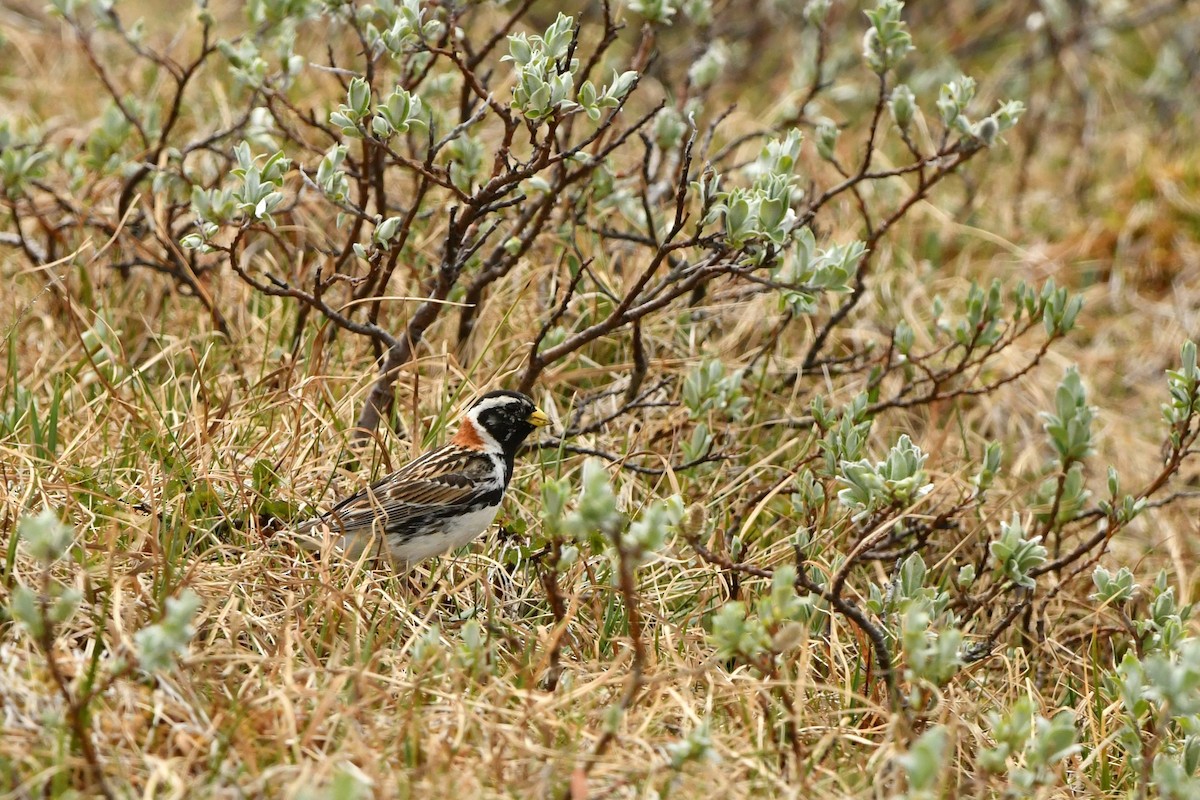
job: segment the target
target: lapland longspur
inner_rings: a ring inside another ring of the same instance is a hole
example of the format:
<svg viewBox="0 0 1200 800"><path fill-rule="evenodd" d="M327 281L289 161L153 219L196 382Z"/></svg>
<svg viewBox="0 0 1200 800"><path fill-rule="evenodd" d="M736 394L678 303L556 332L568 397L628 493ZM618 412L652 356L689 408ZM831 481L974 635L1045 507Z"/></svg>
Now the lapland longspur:
<svg viewBox="0 0 1200 800"><path fill-rule="evenodd" d="M374 547L397 564L408 565L469 543L485 531L496 515L512 476L516 452L531 432L550 423L548 418L525 394L509 391L492 391L482 396L468 410L455 435L448 443L415 459L362 491L337 503L329 512L296 528L299 544L315 550L326 537L353 558Z"/></svg>

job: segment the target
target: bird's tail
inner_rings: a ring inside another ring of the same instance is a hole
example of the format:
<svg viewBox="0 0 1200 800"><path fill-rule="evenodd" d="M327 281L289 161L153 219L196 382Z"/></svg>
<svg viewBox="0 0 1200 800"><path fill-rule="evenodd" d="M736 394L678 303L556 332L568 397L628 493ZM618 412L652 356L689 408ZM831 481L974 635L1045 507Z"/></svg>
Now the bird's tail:
<svg viewBox="0 0 1200 800"><path fill-rule="evenodd" d="M287 538L301 548L309 552L319 552L329 548L331 542L334 549L340 549L339 541L343 538L334 531L325 516L320 516L293 525L287 533Z"/></svg>
<svg viewBox="0 0 1200 800"><path fill-rule="evenodd" d="M305 551L315 553L332 552L354 560L365 554L376 553L381 550L377 537L367 537L368 541L364 541L364 537L342 529L336 519L331 519L327 514L295 525L289 533L288 538Z"/></svg>

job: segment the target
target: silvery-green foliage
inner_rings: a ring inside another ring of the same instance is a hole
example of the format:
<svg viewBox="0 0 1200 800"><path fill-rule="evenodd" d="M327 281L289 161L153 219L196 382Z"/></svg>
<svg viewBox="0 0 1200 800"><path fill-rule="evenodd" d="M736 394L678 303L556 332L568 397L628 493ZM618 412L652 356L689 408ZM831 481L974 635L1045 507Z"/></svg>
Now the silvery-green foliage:
<svg viewBox="0 0 1200 800"><path fill-rule="evenodd" d="M565 544L560 546L560 552L558 561L553 565L556 570L561 571L565 570L578 561L580 556L580 549L575 545L569 544Z"/></svg>
<svg viewBox="0 0 1200 800"><path fill-rule="evenodd" d="M995 711L988 712L986 716L988 726L995 746L981 750L978 755L980 765L986 770L993 773L1004 773L1010 768L1009 759L1022 753L1033 731L1034 703L1030 695L1022 695L1003 715Z"/></svg>
<svg viewBox="0 0 1200 800"><path fill-rule="evenodd" d="M758 602L757 609L759 617L770 630L782 623L798 619L804 612L802 599L796 592L794 586L797 575L794 566L784 565L776 569L773 575L769 593Z"/></svg>
<svg viewBox="0 0 1200 800"><path fill-rule="evenodd" d="M699 423L694 428L690 437L680 441L680 449L685 463L690 464L701 460L710 454L714 445L714 438L705 423ZM708 465L698 465L699 469Z"/></svg>
<svg viewBox="0 0 1200 800"><path fill-rule="evenodd" d="M406 654L409 660L409 669L413 671L421 669L437 672L443 667L447 654L442 641L440 628L436 625L432 625L414 639L410 648Z"/></svg>
<svg viewBox="0 0 1200 800"><path fill-rule="evenodd" d="M825 476L834 477L841 475L841 465L846 462L859 460L863 456L874 417L866 413L868 398L865 393L860 393L852 401L837 412L826 412L824 398L820 396L815 397L812 404L812 411L816 424L823 434L818 444L823 456Z"/></svg>
<svg viewBox="0 0 1200 800"><path fill-rule="evenodd" d="M688 77L693 86L702 90L712 85L721 75L729 63L730 55L728 46L720 39L715 39L701 55L693 63L688 71Z"/></svg>
<svg viewBox="0 0 1200 800"><path fill-rule="evenodd" d="M577 94L575 104L561 104L562 111L576 108L584 113L593 123L601 120L602 110L616 108L635 86L639 76L634 70L618 73L613 69L612 80L598 90L589 79L583 82Z"/></svg>
<svg viewBox="0 0 1200 800"><path fill-rule="evenodd" d="M236 86L257 89L262 88L269 74L270 66L266 58L264 58L256 42L250 37L244 37L234 42L220 40L217 45L219 50L228 61Z"/></svg>
<svg viewBox="0 0 1200 800"><path fill-rule="evenodd" d="M743 374L741 370L735 370L726 374L726 367L719 359L706 359L688 374L684 381L682 389L683 401L693 418L703 417L707 411L713 411L727 418L735 418L749 402L749 398L743 396L742 387Z"/></svg>
<svg viewBox="0 0 1200 800"><path fill-rule="evenodd" d="M1040 292L1028 287L1023 281L1019 283L1014 295L1017 305L1015 321L1019 321L1024 313L1032 320L1041 317L1047 336L1064 335L1072 330L1078 314L1082 307L1083 299L1081 295L1072 295L1064 288L1057 288L1052 278L1046 282Z"/></svg>
<svg viewBox="0 0 1200 800"><path fill-rule="evenodd" d="M390 244L392 240L396 235L403 221L403 217L389 217L378 222L372 235L372 240L377 244L385 247Z"/></svg>
<svg viewBox="0 0 1200 800"><path fill-rule="evenodd" d="M818 26L823 25L827 17L832 4L833 0L809 0L805 4L802 13L805 21L811 25ZM786 2L786 5L793 6L792 2Z"/></svg>
<svg viewBox="0 0 1200 800"><path fill-rule="evenodd" d="M916 112L917 107L914 93L906 84L899 84L893 88L889 96L888 104L889 112L893 121L901 131L908 131Z"/></svg>
<svg viewBox="0 0 1200 800"><path fill-rule="evenodd" d="M13 590L7 611L12 618L22 625L35 640L45 635L45 624L37 595L33 590L24 585L19 585Z"/></svg>
<svg viewBox="0 0 1200 800"><path fill-rule="evenodd" d="M1018 515L1014 514L1012 522L1001 522L1001 535L989 544L989 553L995 561L997 569L1003 577L1017 586L1031 588L1036 587L1036 582L1030 572L1045 563L1048 551L1041 543L1041 535L1027 538L1027 533Z"/></svg>
<svg viewBox="0 0 1200 800"><path fill-rule="evenodd" d="M339 767L335 771L328 784L319 788L315 788L310 785L301 788L297 795L297 800L364 800L372 795L371 789L372 785L371 781L356 768L350 769Z"/></svg>
<svg viewBox="0 0 1200 800"><path fill-rule="evenodd" d="M1148 655L1140 664L1142 675L1141 697L1150 703L1160 705L1162 714L1171 717L1190 717L1200 714L1200 640L1186 639L1178 648L1177 654L1158 652Z"/></svg>
<svg viewBox="0 0 1200 800"><path fill-rule="evenodd" d="M965 113L967 108L975 96L976 82L972 77L964 75L955 80L942 85L936 105L940 114L943 124L948 128L969 136L972 135L972 123Z"/></svg>
<svg viewBox="0 0 1200 800"><path fill-rule="evenodd" d="M59 519L58 515L48 508L44 508L35 516L23 516L18 525L17 536L24 550L42 565L47 566L66 555L74 540L74 530Z"/></svg>
<svg viewBox="0 0 1200 800"><path fill-rule="evenodd" d="M755 245L772 245L776 249L789 246L796 231L796 215L791 206L796 198L796 178L794 170L799 154L803 135L793 128L784 139L770 140L748 172L755 177L751 187L738 187L716 195L716 208L723 214L726 238L730 246L746 250L750 259L763 257L768 250Z"/></svg>
<svg viewBox="0 0 1200 800"><path fill-rule="evenodd" d="M1062 762L1079 751L1074 714L1066 709L1048 719L1036 712L1034 701L1029 695L1023 695L1002 714L994 711L987 714L988 727L995 745L980 751L978 755L979 764L984 770L1006 778L1011 791L1019 791L1022 796L1027 796L1038 787L1052 785L1057 782L1056 770Z"/></svg>
<svg viewBox="0 0 1200 800"><path fill-rule="evenodd" d="M648 562L663 546L667 537L683 518L684 506L682 498L676 494L664 500L654 500L627 528L620 536L620 549L627 557L632 559L634 566L640 566Z"/></svg>
<svg viewBox="0 0 1200 800"><path fill-rule="evenodd" d="M690 730L685 737L675 742L666 745L667 754L672 768L677 770L682 768L686 763L694 762L712 761L718 759L712 747L709 721L705 720Z"/></svg>
<svg viewBox="0 0 1200 800"><path fill-rule="evenodd" d="M1004 332L1003 307L1000 280L994 279L986 294L979 285L973 281L970 286L966 303L966 315L953 329L953 337L956 343L965 347L976 346L988 347L999 341Z"/></svg>
<svg viewBox="0 0 1200 800"><path fill-rule="evenodd" d="M702 213L697 215L696 234L699 235L705 228L721 219L724 212L724 205L722 201L724 194L721 188L721 175L709 166L701 173L701 177L690 184L690 195L695 198L697 204Z"/></svg>
<svg viewBox="0 0 1200 800"><path fill-rule="evenodd" d="M381 0L370 5L282 0L251 0L246 13L271 34L221 43L238 83L255 88L254 103L283 88L304 62L289 51L297 29L287 19L318 12L356 24L376 68L374 87L357 77L328 119L336 136L364 141L330 145L328 138L314 138L303 169L304 203L325 197L348 219L362 219L354 251L364 257L396 244L407 199L394 197L373 206L355 195L369 152L396 151L419 165L426 136L402 136L434 128L442 148L432 161L432 198L458 194L439 185L447 178L460 193L470 193L490 178L498 135L491 103L509 98L468 96L480 117L456 120L464 77L427 49L435 45L468 57L463 32L445 27L463 5ZM822 215L821 238L796 220L808 211L804 190L821 186L823 174L797 176L802 136L796 129L765 145L754 164L722 174L696 161L687 208L688 227L732 252L740 267L766 263L783 312L797 317L818 312L821 294L850 292L867 251L864 242L829 243ZM800 469L792 497L803 552L819 540L826 563L809 569L803 580L821 584L845 561L825 534L841 513L827 495L837 477L839 501L858 512L913 503L932 488L921 450L904 435L881 463L865 460L878 389L862 393L844 408L828 409L820 396L811 403L823 461ZM570 53L576 19L560 14L542 34L512 33L507 41L511 72L488 84L491 62L478 67L485 91L512 86L511 107L521 123L509 161L521 165L530 140L542 139L543 124L571 113L598 122L620 105L639 81L636 72L616 73L602 85L610 64L601 59L585 81ZM559 538L559 569L576 562L582 549L615 548L639 566L659 550L683 511L678 497L652 503L632 522L623 512L603 462L589 460L578 477L543 481L540 512L545 534ZM947 611L955 567L932 576L919 553L906 557L890 587L871 586L867 609L875 613L889 643L901 644L910 679L941 684L958 670L962 635ZM221 226L274 221L289 163L277 150L294 144L284 116L275 124L266 109L257 109L242 133L234 179L219 183L211 173L191 193L197 228L183 244L205 253ZM796 588L796 568L780 565L759 598L725 605L710 620L718 653L764 663L829 623L827 602ZM1042 292L1019 290L1013 322L1005 324L999 286L971 287L964 316L945 326L934 348L993 347L1027 314L1040 317L1051 336L1070 330L1081 305L1051 283ZM924 144L917 96L890 74L913 48L899 2L885 0L870 11L862 55L877 74L894 125ZM684 404L696 422L678 448L688 462L708 456L714 445L713 417L735 417L746 410L742 373L711 359L689 374L682 388ZM952 157L1000 140L1022 111L1012 102L977 122L968 118L975 84L966 77L945 88L937 109L963 138L945 145ZM644 211L631 185L628 160L619 151L576 185L601 209L614 209L649 228L663 209ZM549 171L522 176L507 198L525 197L471 230L499 222L497 239L487 242L515 259L528 247L506 224L531 204L561 194ZM697 91L688 105L662 110L648 129L658 149L649 161L675 168L705 92ZM79 155L110 171L129 169L129 122L111 107ZM623 8L657 23L712 23L710 0L633 0ZM488 661L481 628L474 621L463 628L459 649L444 653L436 629L414 647L413 661L458 658L470 669ZM843 134L847 156L862 147L853 109L825 110L850 126L843 132L826 119L810 132L818 156L833 160ZM10 197L43 173L41 156L27 148L2 146L0 172ZM704 31L708 47L688 68L689 90L710 87L731 68L730 49ZM1159 592L1146 636L1168 649L1182 627L1172 593ZM1006 542L996 570L1024 586L1039 548L1038 540ZM999 443L989 443L972 482L980 495L992 484L1002 462ZM1062 520L1083 508L1082 470L1070 470L1059 507ZM911 325L899 323L892 337L896 352L923 367ZM669 752L676 766L707 748L707 727ZM942 756L946 730L936 728L904 757ZM1189 398L1167 421L1195 411L1195 346L1180 395ZM825 26L831 0L811 0L803 6L804 25ZM936 791L937 778L906 765L913 794ZM552 326L538 352L555 347L576 331L568 320ZM1131 520L1138 501L1111 491L1114 520ZM957 570L959 591L989 578L969 563ZM758 541L731 538L728 554L754 558ZM35 594L13 594L35 624L41 624ZM563 159L562 168L574 169L596 156L586 151ZM386 180L401 185L405 168L389 162ZM816 78L837 80L839 53ZM396 72L421 79L386 92ZM1117 573L1110 601L1126 597L1122 573ZM846 596L858 594L861 571L850 574ZM795 20L801 3L775 3ZM79 602L64 592L61 617ZM917 89L927 85L918 73L905 73ZM881 168L888 153L880 149L871 169ZM560 125L561 150L574 144ZM422 231L428 209L422 207L415 231ZM580 41L583 52L594 38L591 30ZM900 522L893 531L901 539L908 535ZM568 219L556 205L552 220ZM713 116L698 110L702 125ZM871 189L869 201L886 196ZM724 236L711 235L724 222Z"/></svg>
<svg viewBox="0 0 1200 800"><path fill-rule="evenodd" d="M9 615L27 631L30 636L39 641L52 632L56 626L66 622L75 614L83 599L82 592L73 586L64 585L54 580L48 580L46 586L46 594L40 594L23 583L19 583L13 588L7 610Z"/></svg>
<svg viewBox="0 0 1200 800"><path fill-rule="evenodd" d="M999 127L995 118L991 117L987 117L974 124L971 128L971 135L985 146L990 146L994 143L999 132Z"/></svg>
<svg viewBox="0 0 1200 800"><path fill-rule="evenodd" d="M823 159L833 161L836 157L835 149L840 134L840 130L834 121L826 117L818 119L814 134L815 145L819 156Z"/></svg>
<svg viewBox="0 0 1200 800"><path fill-rule="evenodd" d="M922 682L938 686L943 685L955 675L962 664L960 653L962 642L962 631L951 625L939 630L934 623L934 617L923 604L913 603L902 613L900 625L900 641L905 660L905 678L912 683Z"/></svg>
<svg viewBox="0 0 1200 800"><path fill-rule="evenodd" d="M275 88L284 89L290 87L308 63L304 57L294 52L294 48L296 41L296 20L290 18L278 27L272 42L274 46L273 56L279 67L270 75L270 82Z"/></svg>
<svg viewBox="0 0 1200 800"><path fill-rule="evenodd" d="M234 80L234 90L248 89L258 90L270 85L285 90L304 69L306 63L304 57L293 52L295 41L295 23L291 19L264 31L264 37L240 37L233 41L223 40L217 42L217 48L229 63L229 71ZM272 70L269 55L276 60L277 68Z"/></svg>
<svg viewBox="0 0 1200 800"><path fill-rule="evenodd" d="M209 249L209 242L219 232L220 226L234 220L238 210L238 201L231 187L206 189L196 185L192 187L190 208L195 217L196 232L185 235L181 240L182 246L187 249L195 249L206 253Z"/></svg>
<svg viewBox="0 0 1200 800"><path fill-rule="evenodd" d="M378 107L376 115L371 120L371 131L377 138L386 140L394 135L406 133L415 128L427 128L426 112L419 97L398 86Z"/></svg>
<svg viewBox="0 0 1200 800"><path fill-rule="evenodd" d="M821 293L840 294L849 293L859 264L866 254L865 243L856 240L845 244L833 244L826 248L818 248L812 230L806 227L798 229L794 237L794 245L785 255L774 274L774 279L790 287L779 291L780 307L796 315L809 315L818 311L818 298Z"/></svg>
<svg viewBox="0 0 1200 800"><path fill-rule="evenodd" d="M1001 468L1003 455L1003 448L999 442L988 442L979 461L980 466L979 470L971 479L971 483L975 486L977 493L981 494L987 491L992 485Z"/></svg>
<svg viewBox="0 0 1200 800"><path fill-rule="evenodd" d="M473 618L465 623L459 633L459 641L454 653L454 659L455 665L471 677L477 679L487 674L489 670L490 654L490 647L484 635L483 629L478 620Z"/></svg>
<svg viewBox="0 0 1200 800"><path fill-rule="evenodd" d="M277 131L276 125L269 109L261 105L251 110L248 123L245 132L245 140L255 149L275 151L280 149L279 143L275 136Z"/></svg>
<svg viewBox="0 0 1200 800"><path fill-rule="evenodd" d="M38 179L45 175L45 166L51 159L51 153L36 148L31 144L15 144L9 140L8 122L4 121L0 130L4 134L0 139L0 182L7 197L14 199L23 194L26 184L30 181Z"/></svg>
<svg viewBox="0 0 1200 800"><path fill-rule="evenodd" d="M44 593L36 592L20 580L13 588L7 610L11 617L24 627L32 637L38 640L52 632L53 627L69 620L82 602L82 593L75 587L62 584L45 572ZM70 555L74 545L75 533L72 527L62 522L52 510L44 508L38 515L23 515L17 526L16 537L23 551L37 562L40 570L48 570L56 562Z"/></svg>
<svg viewBox="0 0 1200 800"><path fill-rule="evenodd" d="M195 613L201 606L200 597L190 590L185 590L177 597L167 599L165 614L162 621L138 631L134 636L139 667L148 672L155 672L168 668L175 656L184 651L195 632L191 624Z"/></svg>
<svg viewBox="0 0 1200 800"><path fill-rule="evenodd" d="M906 360L912 350L915 340L915 331L908 322L901 320L896 325L893 331L892 341L900 360Z"/></svg>
<svg viewBox="0 0 1200 800"><path fill-rule="evenodd" d="M751 189L754 196L753 201L757 234L767 244L776 248L784 248L791 244L792 238L796 232L796 216L792 207L794 178L789 175L770 174L759 177Z"/></svg>
<svg viewBox="0 0 1200 800"><path fill-rule="evenodd" d="M949 625L955 624L956 620L946 613L951 596L939 587L927 585L928 569L920 553L913 552L901 563L895 578L886 588L886 592L877 584L872 584L865 606L877 616L882 617L905 612L910 608L921 608L934 619L943 619Z"/></svg>
<svg viewBox="0 0 1200 800"><path fill-rule="evenodd" d="M988 148L997 141L999 135L1016 125L1025 109L1023 102L1011 100L1001 103L994 113L976 122L972 122L966 112L976 93L976 81L965 75L942 86L936 104L943 123L948 130L953 130Z"/></svg>
<svg viewBox="0 0 1200 800"><path fill-rule="evenodd" d="M712 25L714 18L712 4L712 0L683 0L682 9L693 24L703 27Z"/></svg>
<svg viewBox="0 0 1200 800"><path fill-rule="evenodd" d="M975 139L986 147L990 147L998 140L1000 135L1015 126L1025 111L1025 106L1021 101L1009 100L1001 103L998 109L987 117L974 124L971 129L971 134Z"/></svg>
<svg viewBox="0 0 1200 800"><path fill-rule="evenodd" d="M764 652L770 644L770 640L762 623L757 617L748 616L745 604L740 601L725 602L714 615L711 622L711 637L719 657L727 659L737 657L752 659Z"/></svg>
<svg viewBox="0 0 1200 800"><path fill-rule="evenodd" d="M808 593L798 593L796 589L797 571L791 564L775 568L768 591L757 599L752 609L740 601L725 603L713 616L711 623L711 638L719 656L726 658L737 657L751 663L761 663L762 658L775 658L800 644L806 637L823 630L829 614L827 601Z"/></svg>
<svg viewBox="0 0 1200 800"><path fill-rule="evenodd" d="M547 536L553 536L560 533L566 520L566 504L570 503L571 495L571 481L560 476L558 480L542 480L541 491L541 508L539 514L542 526Z"/></svg>
<svg viewBox="0 0 1200 800"><path fill-rule="evenodd" d="M319 13L322 3L318 0L247 0L245 7L246 18L257 26L264 25L277 25L281 23L292 22L312 16Z"/></svg>
<svg viewBox="0 0 1200 800"><path fill-rule="evenodd" d="M84 162L87 167L98 173L116 173L126 161L121 152L129 142L133 127L115 104L107 104L99 119L99 124L88 136L85 147L86 154Z"/></svg>
<svg viewBox="0 0 1200 800"><path fill-rule="evenodd" d="M653 134L655 143L661 150L669 150L679 145L691 126L690 121L684 119L682 114L673 107L667 105L654 119Z"/></svg>
<svg viewBox="0 0 1200 800"><path fill-rule="evenodd" d="M481 139L473 135L465 134L452 140L446 148L450 164L450 175L452 183L463 192L470 192L476 178L482 173L486 151L486 147Z"/></svg>
<svg viewBox="0 0 1200 800"><path fill-rule="evenodd" d="M927 568L919 553L913 553L902 562L894 588L894 601L897 608L915 602L927 604L940 613L948 599L948 595L933 587L926 586Z"/></svg>
<svg viewBox="0 0 1200 800"><path fill-rule="evenodd" d="M757 198L748 190L739 187L725 193L723 200L725 232L730 245L734 247L742 247L758 236L757 219Z"/></svg>
<svg viewBox="0 0 1200 800"><path fill-rule="evenodd" d="M792 128L783 139L772 139L765 144L751 170L752 174L764 175L771 174L775 175L792 176L797 164L803 139L803 135L799 129Z"/></svg>
<svg viewBox="0 0 1200 800"><path fill-rule="evenodd" d="M619 510L617 500L606 468L599 458L588 458L583 465L575 507L563 517L562 530L582 543L588 543L595 549L602 549L612 535L621 529L625 522L625 515ZM557 506L558 497L552 499Z"/></svg>
<svg viewBox="0 0 1200 800"><path fill-rule="evenodd" d="M1044 426L1061 465L1065 466L1085 458L1095 452L1091 428L1096 409L1087 404L1087 394L1076 368L1070 367L1055 391L1055 413L1045 412L1041 415L1044 421Z"/></svg>
<svg viewBox="0 0 1200 800"><path fill-rule="evenodd" d="M345 145L335 145L324 155L319 164L314 180L325 196L335 203L340 204L348 199L350 190L349 177L341 167L347 155L347 149Z"/></svg>
<svg viewBox="0 0 1200 800"><path fill-rule="evenodd" d="M1011 786L1027 794L1037 787L1057 783L1057 778L1054 771L1060 763L1080 751L1081 747L1077 743L1077 733L1074 713L1069 710L1063 710L1050 719L1039 716L1034 719L1034 735L1024 754L1024 765L1010 770L1008 775Z"/></svg>
<svg viewBox="0 0 1200 800"><path fill-rule="evenodd" d="M521 183L521 189L526 196L533 196L539 194L545 194L551 191L550 183L543 177L535 175Z"/></svg>
<svg viewBox="0 0 1200 800"><path fill-rule="evenodd" d="M1053 526L1059 526L1073 520L1084 510L1091 493L1085 488L1083 471L1080 462L1072 464L1064 476L1052 475L1044 480L1039 486L1033 507L1037 519L1042 522L1050 521ZM1057 511L1051 521L1052 512L1056 507L1057 496Z"/></svg>
<svg viewBox="0 0 1200 800"><path fill-rule="evenodd" d="M1200 778L1196 777L1197 767L1197 754L1200 750L1200 745L1196 745L1196 736L1188 738L1188 744L1182 747L1172 747L1159 754L1153 763L1152 778L1158 797L1164 800L1193 800L1200 796Z"/></svg>
<svg viewBox="0 0 1200 800"><path fill-rule="evenodd" d="M1197 364L1197 349L1195 343L1189 339L1181 348L1180 369L1167 371L1169 401L1161 406L1164 420L1170 428L1169 441L1173 448L1179 449L1194 417L1200 409L1200 368Z"/></svg>
<svg viewBox="0 0 1200 800"><path fill-rule="evenodd" d="M1134 620L1134 626L1142 640L1143 652L1173 654L1183 641L1187 641L1185 623L1191 616L1193 606L1189 604L1181 606L1176 598L1175 588L1169 585L1165 571L1160 571L1155 581L1148 589L1148 606L1146 615Z"/></svg>
<svg viewBox="0 0 1200 800"><path fill-rule="evenodd" d="M909 505L933 489L924 467L927 456L903 433L883 461L873 463L869 460L843 461L838 479L846 487L838 492L838 501L861 516L883 507Z"/></svg>
<svg viewBox="0 0 1200 800"><path fill-rule="evenodd" d="M799 513L807 513L811 510L819 508L824 503L826 496L824 485L818 480L812 471L807 469L802 471L796 476L795 490L790 497L794 509Z"/></svg>
<svg viewBox="0 0 1200 800"><path fill-rule="evenodd" d="M274 226L272 213L285 198L281 190L283 175L291 168L291 160L285 157L281 151L268 155L252 156L248 143L242 142L234 150L237 165L230 173L235 179L232 196L237 210L247 219Z"/></svg>
<svg viewBox="0 0 1200 800"><path fill-rule="evenodd" d="M674 16L679 9L676 0L629 0L628 6L629 10L642 16L649 22L662 25L671 25Z"/></svg>
<svg viewBox="0 0 1200 800"><path fill-rule="evenodd" d="M371 99L371 88L364 78L353 78L350 83L347 90L346 103L339 106L338 110L331 113L329 120L331 124L338 127L343 135L352 138L363 138L365 134L363 125L370 111Z"/></svg>
<svg viewBox="0 0 1200 800"><path fill-rule="evenodd" d="M1115 467L1110 465L1108 469L1108 479L1109 499L1101 500L1098 504L1100 511L1120 525L1125 525L1134 519L1144 511L1148 502L1144 497L1136 498L1130 495L1121 493L1119 475Z"/></svg>
<svg viewBox="0 0 1200 800"><path fill-rule="evenodd" d="M516 76L512 104L527 119L537 122L544 121L557 112L566 112L576 107L574 100L574 70L578 68L577 58L560 70L560 61L566 57L573 36L574 19L561 13L542 35L512 34L508 36L509 54L502 59L513 63Z"/></svg>
<svg viewBox="0 0 1200 800"><path fill-rule="evenodd" d="M1130 601L1140 586L1135 583L1133 573L1126 567L1122 567L1114 574L1102 566L1097 566L1093 572L1092 579L1097 590L1089 597L1105 605L1122 605Z"/></svg>
<svg viewBox="0 0 1200 800"><path fill-rule="evenodd" d="M936 725L929 728L915 741L907 752L897 758L897 762L905 774L908 788L907 792L902 796L903 800L938 800L940 778L944 773L945 757L948 735L944 726Z"/></svg>
<svg viewBox="0 0 1200 800"><path fill-rule="evenodd" d="M427 9L423 8L420 0L382 0L374 5L379 17L373 17L364 25L364 36L374 52L385 51L395 58L416 51L423 42L434 41L440 36L445 24L431 15L427 19Z"/></svg>
<svg viewBox="0 0 1200 800"><path fill-rule="evenodd" d="M912 38L900 16L905 3L896 0L881 0L876 7L865 12L871 25L863 37L863 57L872 70L881 74L896 67L913 48Z"/></svg>
<svg viewBox="0 0 1200 800"><path fill-rule="evenodd" d="M1143 664L1134 652L1127 652L1112 674L1106 676L1107 687L1120 701L1126 717L1126 725L1137 725L1138 721L1151 710L1151 704L1147 697L1146 677ZM1127 741L1127 749L1138 749L1140 741L1136 730L1130 730L1132 735Z"/></svg>

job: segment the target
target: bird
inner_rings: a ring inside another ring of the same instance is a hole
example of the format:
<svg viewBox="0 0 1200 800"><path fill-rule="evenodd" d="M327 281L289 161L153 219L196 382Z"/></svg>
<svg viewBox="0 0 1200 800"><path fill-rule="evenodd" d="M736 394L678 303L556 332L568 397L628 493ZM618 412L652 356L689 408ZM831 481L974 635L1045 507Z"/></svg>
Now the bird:
<svg viewBox="0 0 1200 800"><path fill-rule="evenodd" d="M385 555L396 567L406 567L469 543L485 531L496 516L513 474L516 453L532 431L550 424L549 417L526 395L516 391L495 390L482 395L468 408L454 436L447 443L424 454L365 489L336 503L330 511L297 527L295 540L307 550L318 550L329 540L349 557L357 559L369 551Z"/></svg>

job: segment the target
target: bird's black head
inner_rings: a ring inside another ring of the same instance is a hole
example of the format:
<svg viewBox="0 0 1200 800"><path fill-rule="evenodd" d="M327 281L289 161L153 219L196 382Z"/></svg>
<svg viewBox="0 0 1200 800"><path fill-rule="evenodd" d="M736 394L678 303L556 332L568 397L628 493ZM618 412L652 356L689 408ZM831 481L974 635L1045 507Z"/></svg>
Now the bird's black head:
<svg viewBox="0 0 1200 800"><path fill-rule="evenodd" d="M549 419L533 402L529 397L519 392L499 390L482 395L468 410L467 416L480 433L486 433L501 447L509 461L515 455L516 451L532 431L549 423Z"/></svg>

